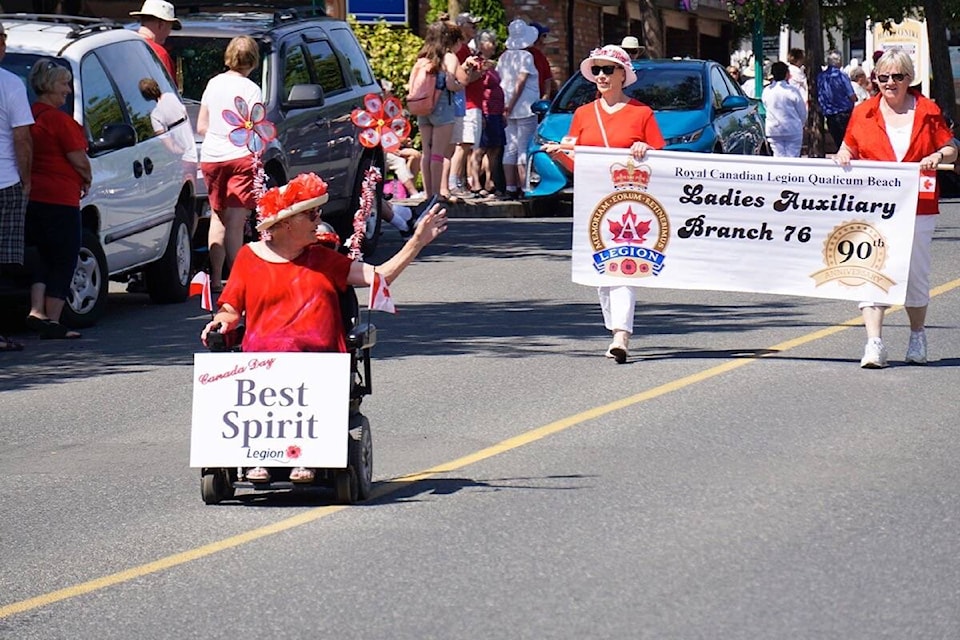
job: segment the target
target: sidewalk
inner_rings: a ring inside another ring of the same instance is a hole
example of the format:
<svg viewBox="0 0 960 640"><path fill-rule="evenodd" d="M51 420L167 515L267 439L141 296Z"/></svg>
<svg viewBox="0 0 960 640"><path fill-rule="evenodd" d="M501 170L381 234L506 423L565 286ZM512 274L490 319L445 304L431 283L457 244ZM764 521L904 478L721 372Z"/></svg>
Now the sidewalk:
<svg viewBox="0 0 960 640"><path fill-rule="evenodd" d="M458 204L447 205L448 216L452 218L517 218L570 216L572 213L570 204L561 202L552 198L542 198L534 200L502 201L496 200L464 199ZM413 208L422 203L420 199L406 199L392 201Z"/></svg>

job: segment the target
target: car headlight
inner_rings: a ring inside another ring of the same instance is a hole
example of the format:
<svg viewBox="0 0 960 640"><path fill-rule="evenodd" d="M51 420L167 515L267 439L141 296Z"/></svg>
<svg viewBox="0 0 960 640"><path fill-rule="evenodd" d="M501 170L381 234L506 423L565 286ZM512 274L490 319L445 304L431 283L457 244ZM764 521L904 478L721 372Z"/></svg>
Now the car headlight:
<svg viewBox="0 0 960 640"><path fill-rule="evenodd" d="M559 141L548 138L544 136L538 131L536 131L533 138L533 142L538 146L541 146L545 144L558 142Z"/></svg>
<svg viewBox="0 0 960 640"><path fill-rule="evenodd" d="M668 145L689 144L698 141L704 134L708 127L705 127L693 132L669 138L665 140L667 146Z"/></svg>

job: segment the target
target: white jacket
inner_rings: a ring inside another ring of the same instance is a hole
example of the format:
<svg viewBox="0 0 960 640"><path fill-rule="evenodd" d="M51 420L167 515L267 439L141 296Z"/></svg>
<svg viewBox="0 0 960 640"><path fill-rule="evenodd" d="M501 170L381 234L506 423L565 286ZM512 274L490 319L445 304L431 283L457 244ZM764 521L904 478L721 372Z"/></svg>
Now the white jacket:
<svg viewBox="0 0 960 640"><path fill-rule="evenodd" d="M765 132L768 138L797 138L802 137L808 111L806 103L803 98L801 91L787 81L783 80L771 84L763 90L762 101L766 110L766 121Z"/></svg>

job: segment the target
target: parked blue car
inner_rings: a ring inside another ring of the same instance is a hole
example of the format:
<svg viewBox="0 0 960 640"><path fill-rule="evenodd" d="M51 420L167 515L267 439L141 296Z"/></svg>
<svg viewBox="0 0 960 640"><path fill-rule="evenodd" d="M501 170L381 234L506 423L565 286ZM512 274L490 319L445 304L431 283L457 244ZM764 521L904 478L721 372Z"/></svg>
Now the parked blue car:
<svg viewBox="0 0 960 640"><path fill-rule="evenodd" d="M740 86L729 77L723 66L713 61L686 59L663 59L659 60L637 60L632 63L639 80L624 89L627 94L651 107L666 142L666 150L756 155L770 155L758 102L747 97ZM539 149L542 144L560 141L568 132L574 110L596 98L596 85L585 78L578 72L563 85L553 102L541 101L534 104L533 109L542 118L528 151L526 196L541 197L572 191L572 175Z"/></svg>

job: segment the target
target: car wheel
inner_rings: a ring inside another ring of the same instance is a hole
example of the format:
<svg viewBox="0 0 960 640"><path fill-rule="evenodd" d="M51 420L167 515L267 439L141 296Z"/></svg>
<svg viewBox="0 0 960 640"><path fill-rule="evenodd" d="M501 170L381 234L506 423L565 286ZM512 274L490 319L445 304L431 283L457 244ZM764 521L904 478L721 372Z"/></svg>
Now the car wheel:
<svg viewBox="0 0 960 640"><path fill-rule="evenodd" d="M182 203L178 203L166 251L160 260L148 266L145 271L146 287L152 301L159 303L179 303L187 298L191 274L192 258L192 243L190 235L190 220L188 211Z"/></svg>
<svg viewBox="0 0 960 640"><path fill-rule="evenodd" d="M85 228L82 233L81 247L77 263L61 318L65 325L76 328L92 327L102 315L106 307L109 283L106 257L97 234L93 231Z"/></svg>
<svg viewBox="0 0 960 640"><path fill-rule="evenodd" d="M333 222L333 226L345 244L353 234L353 220L356 209L359 205L363 181L366 171L374 165L374 156L366 155L361 160L358 167L350 202L346 211ZM366 228L361 243L361 251L364 256L369 256L376 252L382 225L381 212L383 193L383 179L377 183L373 205L367 219ZM384 176L382 163L379 167Z"/></svg>

